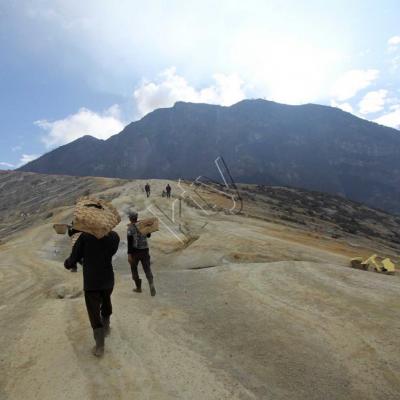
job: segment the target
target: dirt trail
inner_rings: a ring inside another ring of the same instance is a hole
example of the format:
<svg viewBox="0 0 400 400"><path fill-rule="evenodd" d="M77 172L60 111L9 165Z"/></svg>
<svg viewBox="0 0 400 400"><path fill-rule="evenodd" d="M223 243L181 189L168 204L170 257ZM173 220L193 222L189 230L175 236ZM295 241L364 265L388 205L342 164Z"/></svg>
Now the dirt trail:
<svg viewBox="0 0 400 400"><path fill-rule="evenodd" d="M132 285L126 260L125 217L118 228L122 241L115 263L116 279L113 301L112 333L106 344L104 359L95 359L90 352L93 342L82 297L57 299L60 286L68 293L78 296L82 276L65 271L61 264L70 247L67 239L54 234L49 223L27 230L15 239L0 246L0 350L0 399L196 399L398 399L400 395L400 359L398 351L400 347L400 278L348 269L341 249L326 249L318 242L315 247L301 236L286 238L279 226L238 216L219 215L208 219L197 210L185 206L182 225L197 238L185 246L165 228L151 238L153 263L158 293L154 299L150 297L146 287L141 295L132 292ZM168 200L159 198L146 199L141 190L142 183L130 183L104 192L115 197L114 204L123 212L133 205L144 215L148 206L159 207L168 214L171 204ZM71 209L66 209L55 217L68 222ZM160 190L165 181L150 181L154 191ZM179 232L177 223L172 229Z"/></svg>

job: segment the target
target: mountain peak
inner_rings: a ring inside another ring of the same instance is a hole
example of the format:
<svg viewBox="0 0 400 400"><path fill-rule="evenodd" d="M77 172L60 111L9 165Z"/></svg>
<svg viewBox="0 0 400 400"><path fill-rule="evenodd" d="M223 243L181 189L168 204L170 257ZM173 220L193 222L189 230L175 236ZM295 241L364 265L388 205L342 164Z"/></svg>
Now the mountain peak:
<svg viewBox="0 0 400 400"><path fill-rule="evenodd" d="M84 142L103 141L103 139L99 139L91 135L87 134L75 140L75 142L79 142L77 141Z"/></svg>
<svg viewBox="0 0 400 400"><path fill-rule="evenodd" d="M189 109L198 108L205 108L203 107L212 108L217 108L222 107L222 106L215 104L204 103L190 102L179 101L175 102L173 107L171 107L175 109L186 108L191 108Z"/></svg>
<svg viewBox="0 0 400 400"><path fill-rule="evenodd" d="M105 141L87 135L69 144L57 149L22 167L21 170L34 172L144 179L158 178L173 179L194 179L200 175L215 179L221 178L214 161L222 154L236 182L296 187L336 194L389 211L400 212L397 172L400 168L400 136L395 130L383 127L328 106L309 104L297 106L286 105L263 99L246 99L229 107L185 102L177 102L172 108L155 110L139 121L131 123L120 133Z"/></svg>

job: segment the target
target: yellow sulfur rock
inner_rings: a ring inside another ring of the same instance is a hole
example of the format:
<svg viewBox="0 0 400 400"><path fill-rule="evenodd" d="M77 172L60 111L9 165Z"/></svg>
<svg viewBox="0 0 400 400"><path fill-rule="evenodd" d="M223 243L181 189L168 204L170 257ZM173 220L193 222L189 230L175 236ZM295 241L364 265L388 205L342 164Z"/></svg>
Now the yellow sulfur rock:
<svg viewBox="0 0 400 400"><path fill-rule="evenodd" d="M371 267L377 272L383 273L394 274L395 272L395 265L390 258L384 258L384 259L376 254L372 254L370 257L363 261L361 257L355 257L350 260L351 267L361 269L368 270L369 267Z"/></svg>

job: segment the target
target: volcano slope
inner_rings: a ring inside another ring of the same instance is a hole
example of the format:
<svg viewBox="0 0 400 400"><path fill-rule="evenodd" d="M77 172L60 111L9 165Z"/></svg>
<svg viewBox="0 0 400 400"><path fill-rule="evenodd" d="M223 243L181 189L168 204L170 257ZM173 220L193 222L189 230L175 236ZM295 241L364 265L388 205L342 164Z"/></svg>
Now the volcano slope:
<svg viewBox="0 0 400 400"><path fill-rule="evenodd" d="M65 271L62 264L70 249L69 238L54 233L51 223L71 221L73 204L58 197L46 208L46 197L51 190L33 193L42 205L41 212L31 214L29 223L19 224L20 213L15 214L19 226L8 230L0 245L0 399L279 399L398 399L400 395L400 336L400 280L398 276L389 276L349 269L348 257L375 251L398 259L397 243L393 241L396 218L370 210L368 226L376 235L360 228L357 233L348 232L338 223L324 219L317 213L312 216L298 205L290 212L285 209L299 192L292 191L281 204L284 189L243 187L244 211L234 216L224 210L227 198L219 193L202 188L202 198L214 202L214 210L207 212L189 198L181 203L181 214L175 196L171 200L158 196L167 181L151 180L152 195L148 200L143 194L143 181L97 181L93 178L83 178L74 184L91 185L91 192L112 201L124 217L116 229L122 240L115 262L116 284L113 295L112 335L106 340L106 352L102 359L95 359L90 352L93 341L81 291L83 276ZM142 217L155 214L161 218L161 229L150 240L157 295L151 298L146 287L142 294L134 293L126 256L126 211L132 207L140 211ZM50 180L54 177L31 174L27 177L4 175L0 184L14 180L13 188L24 194L23 198L15 198L11 204L1 203L2 228L13 226L12 210L32 197L30 179ZM326 203L357 213L358 205L325 199ZM68 178L58 178L53 184L60 194L70 189ZM170 182L175 193L180 192L176 182ZM192 187L183 183L183 189L189 193ZM354 220L361 226L367 222ZM312 199L319 195L307 193Z"/></svg>

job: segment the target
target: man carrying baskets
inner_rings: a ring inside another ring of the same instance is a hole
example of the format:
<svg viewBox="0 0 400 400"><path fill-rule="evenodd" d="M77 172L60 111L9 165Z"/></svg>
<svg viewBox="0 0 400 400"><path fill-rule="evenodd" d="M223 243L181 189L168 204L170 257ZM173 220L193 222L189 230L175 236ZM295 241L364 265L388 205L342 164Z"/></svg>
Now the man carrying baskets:
<svg viewBox="0 0 400 400"><path fill-rule="evenodd" d="M82 198L77 203L74 214L73 228L82 233L73 245L71 255L65 260L64 267L70 270L75 268L78 261L83 263L83 280L86 306L96 345L93 349L93 354L98 357L102 356L104 352L105 337L110 333L110 318L112 311L111 295L114 285L114 275L112 263L112 258L118 249L120 239L117 233L111 230L120 222L120 217L117 211L110 203L92 198Z"/></svg>
<svg viewBox="0 0 400 400"><path fill-rule="evenodd" d="M129 211L128 216L130 221L127 232L128 254L128 261L131 267L132 277L137 287L133 290L138 293L142 293L141 285L143 281L139 278L138 269L139 260L141 263L149 284L151 296L156 296L156 288L155 290L153 275L151 271L149 249L147 239L151 236L150 232L146 235L141 233L137 225L138 217L138 213L134 211Z"/></svg>

